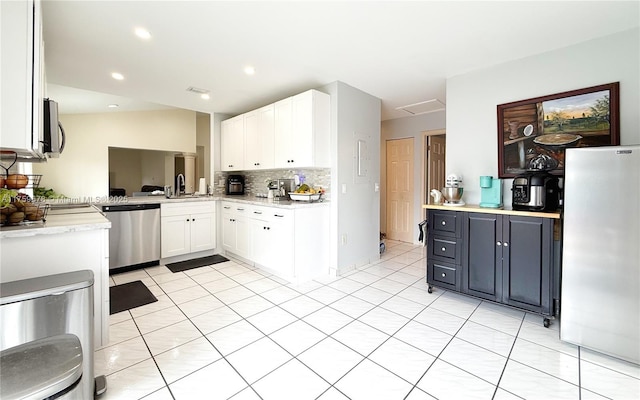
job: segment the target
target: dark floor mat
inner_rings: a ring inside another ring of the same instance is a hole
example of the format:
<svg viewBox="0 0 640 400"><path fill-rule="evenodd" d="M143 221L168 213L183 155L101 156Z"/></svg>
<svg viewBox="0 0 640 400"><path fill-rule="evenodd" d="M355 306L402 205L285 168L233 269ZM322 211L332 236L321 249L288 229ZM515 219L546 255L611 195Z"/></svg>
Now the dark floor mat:
<svg viewBox="0 0 640 400"><path fill-rule="evenodd" d="M110 287L110 315L158 301L142 281L136 281Z"/></svg>
<svg viewBox="0 0 640 400"><path fill-rule="evenodd" d="M174 273L192 269L219 263L224 262L229 260L223 256L216 254L216 255L200 258L180 262L168 264L165 266L170 269Z"/></svg>

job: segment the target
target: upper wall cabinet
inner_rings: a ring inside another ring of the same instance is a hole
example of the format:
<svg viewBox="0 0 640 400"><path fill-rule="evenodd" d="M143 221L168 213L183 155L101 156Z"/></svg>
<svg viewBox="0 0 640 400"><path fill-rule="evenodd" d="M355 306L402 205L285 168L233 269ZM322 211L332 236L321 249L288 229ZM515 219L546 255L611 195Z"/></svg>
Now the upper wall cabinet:
<svg viewBox="0 0 640 400"><path fill-rule="evenodd" d="M270 169L274 168L274 105L272 104L245 114L245 123L244 127L245 141L245 153L244 157L245 165L245 170L251 170Z"/></svg>
<svg viewBox="0 0 640 400"><path fill-rule="evenodd" d="M0 119L0 145L3 150L16 151L22 160L35 159L44 159L42 143L42 124L43 90L44 85L42 29L40 2L31 0L23 1L0 1L0 35L1 39L0 56L2 63L0 83L1 102Z"/></svg>
<svg viewBox="0 0 640 400"><path fill-rule="evenodd" d="M236 171L244 169L244 146L245 148L244 129L245 115L243 114L221 122L221 163L223 171Z"/></svg>
<svg viewBox="0 0 640 400"><path fill-rule="evenodd" d="M311 167L330 168L330 95L314 90L309 90L298 95L290 97L259 109L246 113L222 122L221 149L222 171L228 171Z"/></svg>
<svg viewBox="0 0 640 400"><path fill-rule="evenodd" d="M330 95L315 90L308 91L284 100L275 104L275 168L310 167L330 167Z"/></svg>

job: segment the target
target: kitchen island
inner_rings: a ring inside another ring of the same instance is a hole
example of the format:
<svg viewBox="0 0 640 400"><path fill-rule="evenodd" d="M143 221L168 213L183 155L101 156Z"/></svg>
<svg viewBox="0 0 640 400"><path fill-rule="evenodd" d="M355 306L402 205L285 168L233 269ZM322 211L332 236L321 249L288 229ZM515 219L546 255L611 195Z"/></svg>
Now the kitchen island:
<svg viewBox="0 0 640 400"><path fill-rule="evenodd" d="M49 212L44 223L0 228L0 283L86 269L92 270L94 275L94 335L96 349L108 343L109 310L108 251L108 231L111 225L98 209L92 206L86 206L75 208L52 208Z"/></svg>
<svg viewBox="0 0 640 400"><path fill-rule="evenodd" d="M550 323L550 318L558 314L559 310L560 265L559 260L561 212L534 212L505 209L482 208L476 205L453 206L452 205L423 205L428 211L427 225L428 229L426 266L429 291L439 287L543 315L545 327Z"/></svg>

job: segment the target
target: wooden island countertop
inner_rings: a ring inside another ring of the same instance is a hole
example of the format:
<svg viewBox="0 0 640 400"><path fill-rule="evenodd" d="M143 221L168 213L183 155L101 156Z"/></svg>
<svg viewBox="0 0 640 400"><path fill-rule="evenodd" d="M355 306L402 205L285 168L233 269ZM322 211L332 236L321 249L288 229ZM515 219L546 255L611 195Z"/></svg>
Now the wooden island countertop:
<svg viewBox="0 0 640 400"><path fill-rule="evenodd" d="M485 208L475 204L467 204L459 206L428 204L423 204L422 208L426 209L437 210L458 211L480 213L482 213L512 215L535 217L540 217L554 219L561 219L561 210L551 211L553 212L533 211L524 211L514 210L510 208Z"/></svg>

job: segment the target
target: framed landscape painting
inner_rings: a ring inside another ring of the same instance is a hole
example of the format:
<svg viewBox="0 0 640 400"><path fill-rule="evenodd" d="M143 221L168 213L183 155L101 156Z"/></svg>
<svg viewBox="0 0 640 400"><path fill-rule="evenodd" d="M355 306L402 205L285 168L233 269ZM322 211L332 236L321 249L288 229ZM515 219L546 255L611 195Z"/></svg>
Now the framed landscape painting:
<svg viewBox="0 0 640 400"><path fill-rule="evenodd" d="M564 153L566 148L611 145L619 145L619 82L607 84L499 105L497 106L498 126L498 152L499 178L510 178L529 170L546 170L555 175L564 175Z"/></svg>

